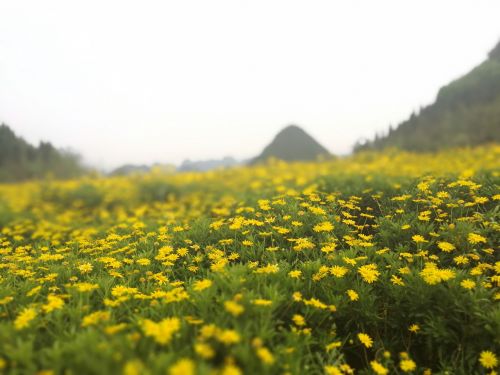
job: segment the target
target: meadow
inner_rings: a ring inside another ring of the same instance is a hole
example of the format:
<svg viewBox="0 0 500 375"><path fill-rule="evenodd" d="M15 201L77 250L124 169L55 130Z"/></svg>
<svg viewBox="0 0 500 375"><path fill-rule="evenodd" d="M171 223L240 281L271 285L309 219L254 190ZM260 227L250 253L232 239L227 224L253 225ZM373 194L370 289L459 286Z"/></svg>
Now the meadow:
<svg viewBox="0 0 500 375"><path fill-rule="evenodd" d="M0 374L166 374L177 375L204 374L496 374L500 349L500 240L500 145L445 151L435 154L413 154L393 150L380 153L367 153L315 163L286 163L273 161L265 165L199 173L164 174L159 172L127 177L92 176L70 181L44 181L0 185Z"/></svg>

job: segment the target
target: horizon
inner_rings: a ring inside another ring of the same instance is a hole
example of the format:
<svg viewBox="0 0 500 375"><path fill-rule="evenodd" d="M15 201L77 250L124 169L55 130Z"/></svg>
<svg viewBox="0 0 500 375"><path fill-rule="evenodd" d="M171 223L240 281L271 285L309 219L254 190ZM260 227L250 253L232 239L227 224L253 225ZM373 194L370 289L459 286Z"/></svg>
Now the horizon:
<svg viewBox="0 0 500 375"><path fill-rule="evenodd" d="M232 157L240 161L257 156L280 130L291 124L297 124L334 155L347 155L357 139L371 138L408 118L410 114L433 102L440 88L468 72L483 61L500 38L496 17L500 12L500 4L490 1L456 3L448 0L438 4L428 1L408 5L393 1L334 4L319 1L302 7L300 2L265 2L239 3L220 1L208 4L192 1L179 4L151 3L141 8L132 6L137 2L111 2L104 4L94 1L79 5L58 1L39 3L31 0L0 4L0 13L5 17L0 24L0 120L31 144L49 141L57 148L69 149L81 155L85 163L102 170L109 170L127 164L180 164L185 160L196 161ZM112 30L108 21L114 21Z"/></svg>

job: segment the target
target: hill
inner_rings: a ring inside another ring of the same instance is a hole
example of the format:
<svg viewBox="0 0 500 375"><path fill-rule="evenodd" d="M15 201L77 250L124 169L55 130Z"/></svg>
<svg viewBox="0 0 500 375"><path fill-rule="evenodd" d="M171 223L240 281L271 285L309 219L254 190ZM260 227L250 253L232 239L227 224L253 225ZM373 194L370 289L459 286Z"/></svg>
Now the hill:
<svg viewBox="0 0 500 375"><path fill-rule="evenodd" d="M434 103L424 108L417 114L412 114L409 118L394 129L390 129L388 133L364 144L355 145L355 151L393 147L413 151L434 151L443 148L470 146L500 141L500 41L495 48L490 52L486 60L467 74L440 89Z"/></svg>
<svg viewBox="0 0 500 375"><path fill-rule="evenodd" d="M146 165L142 165L126 164L124 165L119 167L115 169L108 174L111 176L124 176L136 174L141 174L150 172L151 169L152 168Z"/></svg>
<svg viewBox="0 0 500 375"><path fill-rule="evenodd" d="M49 175L56 178L70 178L78 176L84 172L84 168L80 164L78 156L69 152L56 149L51 143L41 141L38 147L31 145L22 138L17 136L7 125L3 124L0 127L0 182L9 182L26 180L46 177Z"/></svg>
<svg viewBox="0 0 500 375"><path fill-rule="evenodd" d="M270 144L266 146L260 155L250 161L250 164L254 164L263 162L270 158L275 158L286 161L310 161L317 160L319 156L330 155L329 151L320 144L302 129L299 126L291 125L285 128L278 133Z"/></svg>
<svg viewBox="0 0 500 375"><path fill-rule="evenodd" d="M183 162L178 168L177 170L181 172L196 171L206 171L221 168L227 168L236 166L242 164L235 159L231 157L225 157L221 159L201 160L197 161L185 160Z"/></svg>

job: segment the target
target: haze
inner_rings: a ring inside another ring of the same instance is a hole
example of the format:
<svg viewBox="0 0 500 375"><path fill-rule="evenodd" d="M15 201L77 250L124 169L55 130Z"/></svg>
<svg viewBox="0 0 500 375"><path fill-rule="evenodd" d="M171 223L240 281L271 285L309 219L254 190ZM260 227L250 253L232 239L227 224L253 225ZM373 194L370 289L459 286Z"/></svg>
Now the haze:
<svg viewBox="0 0 500 375"><path fill-rule="evenodd" d="M500 1L257 1L41 1L0 1L0 119L31 143L46 140L81 153L88 164L108 169L126 163L179 163L184 159L220 158L227 155L243 159L257 155L280 129L291 123L300 125L333 153L348 153L357 139L373 135L407 118L411 112L433 101L439 88L479 64L500 38Z"/></svg>

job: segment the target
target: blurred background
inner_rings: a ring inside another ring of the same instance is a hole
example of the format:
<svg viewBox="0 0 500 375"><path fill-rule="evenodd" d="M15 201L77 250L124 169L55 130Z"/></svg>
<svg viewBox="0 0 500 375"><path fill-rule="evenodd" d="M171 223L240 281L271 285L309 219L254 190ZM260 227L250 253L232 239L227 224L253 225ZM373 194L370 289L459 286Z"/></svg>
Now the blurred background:
<svg viewBox="0 0 500 375"><path fill-rule="evenodd" d="M153 166L169 171L203 170L262 162L272 157L290 161L348 155L353 152L394 148L423 153L500 141L500 3L496 1L358 1L342 2L320 1L146 1L88 1L84 2L20 0L0 2L0 124L0 183L45 177L70 178L93 171L108 174L125 174L149 171Z"/></svg>

